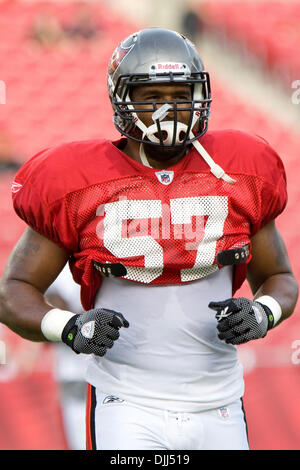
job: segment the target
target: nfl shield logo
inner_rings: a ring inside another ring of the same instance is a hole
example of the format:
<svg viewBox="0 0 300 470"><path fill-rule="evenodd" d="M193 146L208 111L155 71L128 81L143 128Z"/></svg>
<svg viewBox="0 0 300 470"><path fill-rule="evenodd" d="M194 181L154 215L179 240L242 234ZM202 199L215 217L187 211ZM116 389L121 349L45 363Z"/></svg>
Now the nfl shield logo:
<svg viewBox="0 0 300 470"><path fill-rule="evenodd" d="M229 417L229 408L227 407L221 407L223 408L219 408L219 414L220 418L224 419L228 419Z"/></svg>
<svg viewBox="0 0 300 470"><path fill-rule="evenodd" d="M155 173L160 183L164 184L165 185L169 185L173 180L174 176L174 172L172 171L163 170Z"/></svg>

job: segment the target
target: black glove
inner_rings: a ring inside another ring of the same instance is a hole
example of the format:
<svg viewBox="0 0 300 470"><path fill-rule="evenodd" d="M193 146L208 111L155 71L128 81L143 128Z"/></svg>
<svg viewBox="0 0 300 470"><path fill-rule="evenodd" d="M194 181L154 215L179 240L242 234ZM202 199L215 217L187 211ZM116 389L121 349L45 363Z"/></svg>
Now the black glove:
<svg viewBox="0 0 300 470"><path fill-rule="evenodd" d="M123 327L127 328L129 324L122 314L112 310L103 308L99 309L93 309L86 312L72 317L65 326L62 335L62 341L73 349L76 353L93 354L100 356L104 356L108 348L112 347L114 343L119 337L119 328Z"/></svg>
<svg viewBox="0 0 300 470"><path fill-rule="evenodd" d="M219 332L219 339L223 340L227 343L235 345L242 344L254 339L262 338L266 335L268 330L272 328L274 324L274 318L270 309L261 303L244 298L232 298L219 302L210 302L208 306L217 312L216 317L218 324L217 328Z"/></svg>

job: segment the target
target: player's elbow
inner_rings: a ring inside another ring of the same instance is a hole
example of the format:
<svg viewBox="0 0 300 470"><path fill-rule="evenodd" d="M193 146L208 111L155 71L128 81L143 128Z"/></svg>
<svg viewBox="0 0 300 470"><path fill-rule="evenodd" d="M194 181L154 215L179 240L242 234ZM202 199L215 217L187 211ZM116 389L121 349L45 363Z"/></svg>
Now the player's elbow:
<svg viewBox="0 0 300 470"><path fill-rule="evenodd" d="M294 312L297 302L299 295L299 285L295 277L292 273L290 273L286 276L288 276L288 288L289 292L288 296L291 300L290 312L290 316Z"/></svg>
<svg viewBox="0 0 300 470"><path fill-rule="evenodd" d="M2 323L7 324L8 302L8 286L7 279L3 277L0 280L0 323Z"/></svg>
<svg viewBox="0 0 300 470"><path fill-rule="evenodd" d="M286 272L276 276L277 278L276 290L274 290L274 297L278 296L282 309L282 313L283 315L282 319L286 319L290 317L294 313L298 298L299 294L299 286L297 281L295 277L292 272Z"/></svg>
<svg viewBox="0 0 300 470"><path fill-rule="evenodd" d="M28 284L22 281L10 278L9 276L4 275L0 280L0 322L4 324L10 328L14 330L14 326L18 324L22 318L23 312L27 303L27 298L26 291L32 287Z"/></svg>

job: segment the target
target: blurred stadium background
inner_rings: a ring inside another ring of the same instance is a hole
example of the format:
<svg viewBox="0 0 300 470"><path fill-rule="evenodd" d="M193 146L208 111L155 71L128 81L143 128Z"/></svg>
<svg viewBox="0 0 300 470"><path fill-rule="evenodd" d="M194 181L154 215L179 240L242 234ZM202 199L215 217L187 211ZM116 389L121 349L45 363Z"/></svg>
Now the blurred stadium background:
<svg viewBox="0 0 300 470"><path fill-rule="evenodd" d="M1 221L0 244L0 272L2 272L10 251L25 227L12 211L10 186L17 167L39 150L65 141L100 137L113 138L119 137L112 124L111 111L106 89L106 70L109 58L118 42L132 32L146 26L171 27L186 34L195 41L212 79L213 102L210 128L235 128L264 136L281 155L287 171L289 198L287 209L278 219L278 226L287 244L295 275L300 279L300 254L298 243L300 228L299 208L300 200L300 171L299 148L300 126L300 2L285 0L218 1L150 0L44 1L0 0L0 213ZM63 423L63 414L54 367L54 353L52 345L35 344L21 339L0 325L0 363L0 450L37 449L70 449ZM298 305L293 317L269 334L267 338L241 346L238 351L245 370L246 393L244 400L249 430L250 447L255 450L291 450L300 448L300 318ZM246 283L239 293L246 295L250 292Z"/></svg>

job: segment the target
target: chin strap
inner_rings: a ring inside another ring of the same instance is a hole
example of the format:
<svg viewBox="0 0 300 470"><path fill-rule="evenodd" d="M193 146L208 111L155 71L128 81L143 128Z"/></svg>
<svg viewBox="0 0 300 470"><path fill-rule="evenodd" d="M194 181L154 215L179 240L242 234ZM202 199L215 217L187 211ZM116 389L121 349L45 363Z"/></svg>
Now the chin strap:
<svg viewBox="0 0 300 470"><path fill-rule="evenodd" d="M192 143L195 148L208 165L210 168L210 170L215 177L219 179L222 179L227 182L233 185L236 181L225 173L225 171L217 164L214 161L198 140L196 140L192 142ZM193 134L191 134L191 137L193 137Z"/></svg>
<svg viewBox="0 0 300 470"><path fill-rule="evenodd" d="M146 155L145 152L143 144L141 142L140 147L140 151L139 149L140 154L140 158L143 165L148 167L151 168L152 168L151 165L150 165Z"/></svg>
<svg viewBox="0 0 300 470"><path fill-rule="evenodd" d="M152 117L154 124L148 127L137 117L136 125L143 131L143 138L148 137L150 141L157 143L160 142L156 135L158 131L158 121L162 132L163 130L166 135L164 142L165 145L171 145L173 141L173 137L174 125L173 121L162 121L168 114L172 107L168 102L158 109L152 114ZM236 181L226 174L222 167L215 163L212 158L199 142L197 139L191 142L195 148L208 165L212 173L215 177L231 184L234 184ZM186 137L188 130L188 126L181 122L177 122L175 143L178 144L184 140L179 138L183 133ZM151 168L144 149L143 144L140 144L140 158L143 165ZM191 140L195 137L191 130L189 136ZM196 119L195 115L193 119Z"/></svg>
<svg viewBox="0 0 300 470"><path fill-rule="evenodd" d="M225 173L225 171L217 164L213 160L208 153L200 143L197 140L192 142L195 148L208 165L212 174L218 179L222 179L230 184L234 184L236 181ZM140 158L143 165L152 168L146 156L143 144L140 144Z"/></svg>

